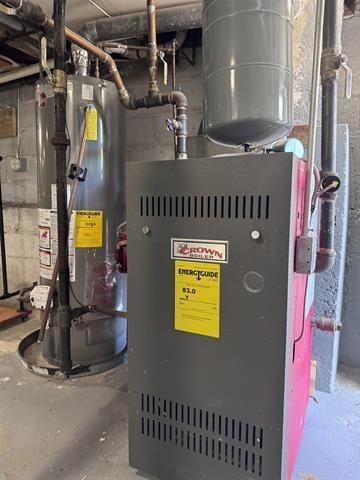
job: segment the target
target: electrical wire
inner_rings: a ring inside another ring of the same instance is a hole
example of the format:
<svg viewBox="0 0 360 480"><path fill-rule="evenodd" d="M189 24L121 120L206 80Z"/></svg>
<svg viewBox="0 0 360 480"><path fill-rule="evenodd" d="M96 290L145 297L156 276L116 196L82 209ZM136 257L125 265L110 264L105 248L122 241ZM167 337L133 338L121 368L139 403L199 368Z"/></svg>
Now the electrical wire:
<svg viewBox="0 0 360 480"><path fill-rule="evenodd" d="M70 291L74 299L78 305L82 307L87 307L81 302L80 301L75 294L74 290L73 289L72 283L70 281Z"/></svg>
<svg viewBox="0 0 360 480"><path fill-rule="evenodd" d="M308 283L309 277L308 275L306 279L305 292L303 306L303 312L302 327L300 335L294 340L293 347L293 363L295 359L296 344L303 338L303 337L305 330L306 303L307 297Z"/></svg>

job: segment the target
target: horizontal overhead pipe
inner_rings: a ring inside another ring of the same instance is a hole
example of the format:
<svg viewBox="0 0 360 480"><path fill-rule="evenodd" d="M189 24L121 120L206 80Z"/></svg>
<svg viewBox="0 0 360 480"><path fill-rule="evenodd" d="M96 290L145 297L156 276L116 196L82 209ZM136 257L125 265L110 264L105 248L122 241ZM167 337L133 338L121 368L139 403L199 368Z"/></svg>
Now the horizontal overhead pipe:
<svg viewBox="0 0 360 480"><path fill-rule="evenodd" d="M127 14L99 20L87 22L80 33L89 40L95 43L112 40L118 40L148 34L148 17L146 12L138 12L140 13ZM157 10L157 32L162 33L172 31L177 31L201 28L202 24L202 2L194 2L192 4L160 9Z"/></svg>
<svg viewBox="0 0 360 480"><path fill-rule="evenodd" d="M153 92L141 98L137 98L131 97L125 85L115 62L113 58L107 53L77 33L66 27L65 32L67 40L79 46L104 63L110 73L118 91L120 100L123 106L130 110L136 110L142 108L150 108L163 106L171 104L176 106L177 113L176 118L177 152L177 158L182 159L187 158L186 148L187 126L187 117L186 113L188 105L186 96L182 92L174 91L168 94L163 94L160 92ZM20 18L42 27L50 32L54 33L54 20L46 15L40 6L29 0L0 0L0 3L16 10L16 15Z"/></svg>

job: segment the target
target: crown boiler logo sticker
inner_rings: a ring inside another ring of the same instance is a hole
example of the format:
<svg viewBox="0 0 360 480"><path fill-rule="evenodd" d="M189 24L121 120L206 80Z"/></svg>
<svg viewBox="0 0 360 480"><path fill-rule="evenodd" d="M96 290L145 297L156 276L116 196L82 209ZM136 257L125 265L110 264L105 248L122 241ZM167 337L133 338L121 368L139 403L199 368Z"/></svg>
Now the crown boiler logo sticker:
<svg viewBox="0 0 360 480"><path fill-rule="evenodd" d="M171 239L171 250L173 259L184 259L197 260L214 263L228 263L228 241L197 240L177 239Z"/></svg>

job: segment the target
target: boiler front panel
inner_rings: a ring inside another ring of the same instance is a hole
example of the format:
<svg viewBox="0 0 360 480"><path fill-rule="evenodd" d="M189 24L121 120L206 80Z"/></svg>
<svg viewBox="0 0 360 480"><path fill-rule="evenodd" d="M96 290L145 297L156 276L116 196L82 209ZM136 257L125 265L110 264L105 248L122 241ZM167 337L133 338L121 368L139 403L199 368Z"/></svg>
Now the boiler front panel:
<svg viewBox="0 0 360 480"><path fill-rule="evenodd" d="M298 162L290 154L234 156L193 160L128 164L127 178L129 245L129 381L130 403L130 462L133 467L164 480L240 480L261 478L271 480L284 478L283 448L287 363L292 361L292 325L289 319L289 303L294 252L295 192Z"/></svg>

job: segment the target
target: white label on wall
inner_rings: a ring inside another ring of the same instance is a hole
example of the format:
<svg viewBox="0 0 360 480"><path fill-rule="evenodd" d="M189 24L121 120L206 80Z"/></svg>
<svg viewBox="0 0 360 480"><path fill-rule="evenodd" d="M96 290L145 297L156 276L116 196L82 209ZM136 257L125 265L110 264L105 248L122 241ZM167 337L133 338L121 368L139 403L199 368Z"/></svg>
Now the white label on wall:
<svg viewBox="0 0 360 480"><path fill-rule="evenodd" d="M57 226L57 211L48 209L38 209L39 221L39 253L40 275L43 278L51 280L56 261L58 249ZM69 255L70 281L75 283L75 244L74 240L75 224L75 217L73 214L69 226L69 239L68 243Z"/></svg>
<svg viewBox="0 0 360 480"><path fill-rule="evenodd" d="M228 263L228 255L229 241L204 240L184 239L171 239L171 259L180 259L199 260L214 263Z"/></svg>
<svg viewBox="0 0 360 480"><path fill-rule="evenodd" d="M92 85L83 84L82 87L82 99L85 100L89 101L93 101L94 91L94 89Z"/></svg>

